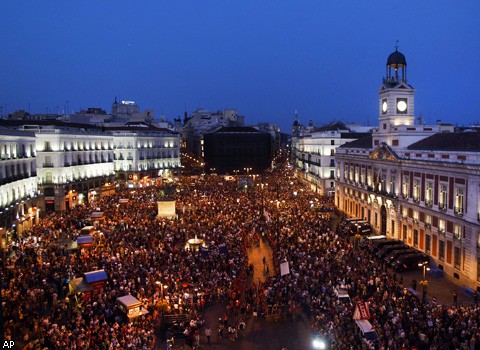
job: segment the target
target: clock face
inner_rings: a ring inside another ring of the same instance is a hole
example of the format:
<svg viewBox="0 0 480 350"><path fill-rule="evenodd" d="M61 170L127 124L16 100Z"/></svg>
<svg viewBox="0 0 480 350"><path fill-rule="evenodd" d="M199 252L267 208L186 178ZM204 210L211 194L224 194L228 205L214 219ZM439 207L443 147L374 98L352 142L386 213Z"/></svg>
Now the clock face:
<svg viewBox="0 0 480 350"><path fill-rule="evenodd" d="M387 103L385 100L382 104L382 111L385 113L387 110Z"/></svg>
<svg viewBox="0 0 480 350"><path fill-rule="evenodd" d="M400 100L399 102L398 100L397 107L398 111L402 112L406 111L407 107L407 105L406 101Z"/></svg>

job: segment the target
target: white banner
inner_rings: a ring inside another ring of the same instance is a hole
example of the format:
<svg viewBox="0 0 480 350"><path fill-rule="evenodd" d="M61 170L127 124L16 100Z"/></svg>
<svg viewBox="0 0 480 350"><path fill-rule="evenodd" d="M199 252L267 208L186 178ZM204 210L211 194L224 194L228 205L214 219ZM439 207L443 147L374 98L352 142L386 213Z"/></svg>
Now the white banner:
<svg viewBox="0 0 480 350"><path fill-rule="evenodd" d="M289 266L289 265L288 261L281 263L280 266L280 270L281 276L285 275L290 273Z"/></svg>

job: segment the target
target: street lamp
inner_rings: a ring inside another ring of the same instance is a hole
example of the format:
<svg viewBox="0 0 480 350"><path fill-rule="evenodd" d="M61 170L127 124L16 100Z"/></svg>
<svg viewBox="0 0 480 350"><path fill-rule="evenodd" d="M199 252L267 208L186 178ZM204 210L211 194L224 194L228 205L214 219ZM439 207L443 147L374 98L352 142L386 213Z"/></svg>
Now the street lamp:
<svg viewBox="0 0 480 350"><path fill-rule="evenodd" d="M323 350L327 349L327 343L325 339L319 337L315 337L312 341L312 345L313 349Z"/></svg>
<svg viewBox="0 0 480 350"><path fill-rule="evenodd" d="M164 294L164 288L165 290L169 287L167 285L163 285L160 281L156 281L155 284L159 287L160 291L160 297L163 304Z"/></svg>
<svg viewBox="0 0 480 350"><path fill-rule="evenodd" d="M419 283L423 286L423 290L422 301L425 301L427 290L428 282L426 278L426 271L429 271L430 269L428 266L428 261L424 261L424 262L418 264L419 267L423 267L423 280Z"/></svg>

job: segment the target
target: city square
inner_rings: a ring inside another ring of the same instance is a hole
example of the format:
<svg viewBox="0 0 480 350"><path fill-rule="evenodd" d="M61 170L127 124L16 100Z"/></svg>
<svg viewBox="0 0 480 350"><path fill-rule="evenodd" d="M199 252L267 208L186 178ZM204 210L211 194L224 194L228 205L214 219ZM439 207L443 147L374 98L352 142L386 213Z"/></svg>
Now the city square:
<svg viewBox="0 0 480 350"><path fill-rule="evenodd" d="M478 86L480 3L476 0L457 2L420 1L386 2L257 1L105 2L41 2L20 0L3 4L0 19L5 31L2 37L0 109L0 341L2 349L37 350L199 350L480 350L480 134Z"/></svg>
<svg viewBox="0 0 480 350"><path fill-rule="evenodd" d="M7 340L15 340L26 349L109 349L118 347L128 349L192 348L233 349L313 349L315 339L322 338L331 349L357 349L369 346L355 329L354 304L341 302L335 295L335 289L345 285L353 301L368 300L380 341L375 347L394 348L444 349L465 344L477 346L476 306L470 298L463 296L457 305L452 298L439 292L438 297L424 302L406 290L411 281L394 275L365 250L355 249L352 238L339 231L340 216L333 206L333 199L316 195L295 179L288 163L282 163L276 170L255 179L247 189L240 180L248 175L227 179L216 175L181 177L174 184L169 199L174 199L178 218L158 218L157 198L167 199L157 194L166 189L165 185L120 190L114 195L101 198L87 206L79 206L68 212L50 214L3 253L3 273L9 282L3 298ZM71 250L55 242L66 238L78 240L82 228L92 223L91 214L102 211L102 219L94 221L93 245ZM99 287L71 291L71 281L87 272L104 269L108 277ZM117 297L132 294L148 313L130 319L118 309ZM193 236L206 242L197 251L185 245ZM281 276L280 267L281 262L289 262L289 273ZM210 345L205 332L207 327L211 335ZM173 319L179 320L178 324L169 322Z"/></svg>

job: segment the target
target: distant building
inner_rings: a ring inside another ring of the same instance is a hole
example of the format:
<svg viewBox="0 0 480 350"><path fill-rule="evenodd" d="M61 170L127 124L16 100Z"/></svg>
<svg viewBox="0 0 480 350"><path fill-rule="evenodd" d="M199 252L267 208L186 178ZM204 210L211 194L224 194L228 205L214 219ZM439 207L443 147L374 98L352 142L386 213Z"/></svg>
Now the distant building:
<svg viewBox="0 0 480 350"><path fill-rule="evenodd" d="M143 122L147 124L151 124L154 118L154 114L153 110L145 110L144 112L140 112L140 108L135 101L123 101L117 102L116 97L112 105L112 113L113 118L109 121L110 125L121 126L129 122Z"/></svg>
<svg viewBox="0 0 480 350"><path fill-rule="evenodd" d="M236 110L230 109L220 110L216 112L210 112L203 109L197 109L189 118L185 118L185 123L183 127L183 138L186 144L186 148L191 152L200 157L203 157L203 149L202 145L203 139L203 135L207 132L211 131L219 127L236 126L244 126L244 117L239 115Z"/></svg>
<svg viewBox="0 0 480 350"><path fill-rule="evenodd" d="M86 110L82 110L71 115L68 114L66 122L75 123L100 124L105 123L112 119L112 115L107 114L103 109L99 108L87 108Z"/></svg>
<svg viewBox="0 0 480 350"><path fill-rule="evenodd" d="M251 127L222 127L215 131L204 134L205 162L205 171L223 174L237 174L262 173L271 166L272 158L272 138L270 134L265 132L261 132L255 128Z"/></svg>
<svg viewBox="0 0 480 350"><path fill-rule="evenodd" d="M366 135L365 133L359 133L353 132L344 124L340 122L332 122L332 123L316 128L312 125L307 129L298 129L294 136L292 136L292 152L293 164L296 170L296 175L307 183L312 190L322 195L334 195L335 191L335 152L338 147L346 143L354 140Z"/></svg>
<svg viewBox="0 0 480 350"><path fill-rule="evenodd" d="M396 50L387 59L386 74L379 91L379 127L374 128L372 135L342 145L336 152L336 206L348 215L368 220L376 233L400 240L429 255L431 267L444 272L445 276L460 284L476 290L480 288L480 132L473 130L460 132L454 130L453 125L446 124L426 125L414 125L414 90L407 80L405 56Z"/></svg>

